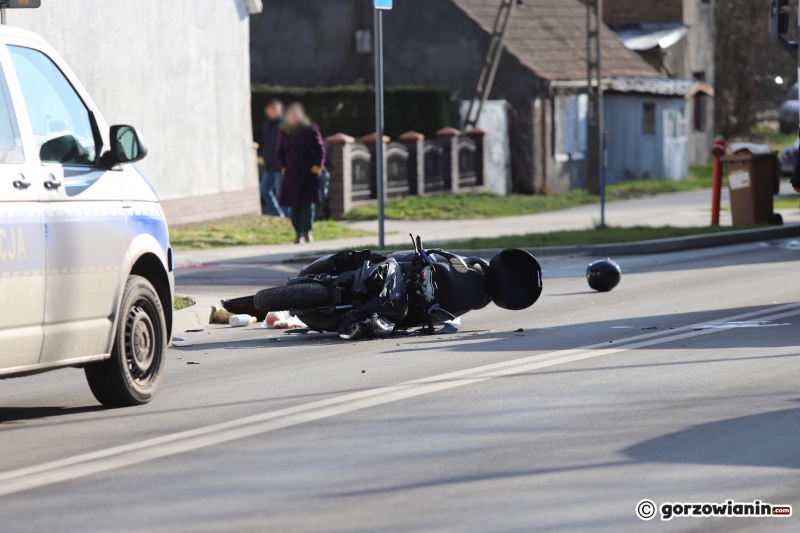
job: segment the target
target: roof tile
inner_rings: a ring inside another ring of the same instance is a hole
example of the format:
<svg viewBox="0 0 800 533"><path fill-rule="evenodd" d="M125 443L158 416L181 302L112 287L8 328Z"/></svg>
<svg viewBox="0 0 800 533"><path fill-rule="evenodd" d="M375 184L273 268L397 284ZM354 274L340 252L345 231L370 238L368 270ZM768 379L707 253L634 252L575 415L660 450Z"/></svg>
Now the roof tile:
<svg viewBox="0 0 800 533"><path fill-rule="evenodd" d="M586 7L578 0L524 0L523 4L517 5L506 36L505 46L507 50L540 77L549 80L565 80L585 78L587 74L586 55ZM601 30L602 40L603 76L641 76L653 78L662 76L637 54L627 49L609 28L604 25ZM501 0L452 0L456 5L477 22L486 31L491 34L497 15Z"/></svg>

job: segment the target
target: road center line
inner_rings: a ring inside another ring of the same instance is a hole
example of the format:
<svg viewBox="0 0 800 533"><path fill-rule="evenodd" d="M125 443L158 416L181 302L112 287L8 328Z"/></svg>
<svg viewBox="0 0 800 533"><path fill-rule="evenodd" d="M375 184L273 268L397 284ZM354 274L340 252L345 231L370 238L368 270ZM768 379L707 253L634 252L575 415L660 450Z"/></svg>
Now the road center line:
<svg viewBox="0 0 800 533"><path fill-rule="evenodd" d="M11 471L0 474L0 496L10 494L107 471L265 433L280 429L376 406L489 380L528 372L544 368L715 333L728 330L724 328L695 329L710 321L668 330L664 330L620 340L611 348L608 343L601 343L506 361L359 392L172 434ZM774 320L800 314L800 304L788 304L716 320L713 322L728 322L747 319L779 311L783 312L763 317L759 320Z"/></svg>

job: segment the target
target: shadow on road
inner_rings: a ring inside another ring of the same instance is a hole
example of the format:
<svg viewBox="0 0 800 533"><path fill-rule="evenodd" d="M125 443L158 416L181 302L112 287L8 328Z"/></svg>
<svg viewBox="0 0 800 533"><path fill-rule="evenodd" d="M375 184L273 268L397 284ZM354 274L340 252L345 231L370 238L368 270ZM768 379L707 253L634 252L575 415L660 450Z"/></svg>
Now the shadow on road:
<svg viewBox="0 0 800 533"><path fill-rule="evenodd" d="M327 494L328 498L364 496L468 483L475 483L590 470L611 469L639 463L664 463L791 468L800 468L800 456L795 452L800 433L800 408L788 409L707 423L636 444L623 450L624 458L616 461L600 462L588 462L584 464L526 469L510 471L495 471L430 479L414 483L388 485L359 490L350 490Z"/></svg>
<svg viewBox="0 0 800 533"><path fill-rule="evenodd" d="M512 331L489 331L477 328L478 322L470 323L468 317L456 334L412 335L395 335L386 340L362 339L355 341L343 341L334 333L274 336L274 330L264 329L265 337L234 340L228 338L170 348L177 351L188 353L211 349L235 350L248 349L280 349L304 347L341 346L351 344L374 343L376 352L387 353L415 352L429 348L444 349L455 353L490 352L504 352L531 355L541 351L554 351L574 348L583 345L621 341L643 334L659 332L669 333L671 329L693 325L711 324L718 328L718 321L730 317L776 307L775 305L733 308L698 312L677 313L578 323L542 328L526 325L524 318L514 322ZM704 348L730 347L730 334L736 334L739 347L783 347L796 345L796 339L790 334L800 319L799 314L774 321L787 326L773 327L735 328L699 338L665 343L643 348L649 350L673 350L689 343L701 343ZM763 317L753 317L753 321L758 322Z"/></svg>
<svg viewBox="0 0 800 533"><path fill-rule="evenodd" d="M700 345L704 348L731 347L730 335L736 335L737 346L762 348L796 346L796 339L792 333L800 319L800 314L767 322L766 326L774 323L776 327L721 328L720 320L731 317L777 307L770 305L697 312L677 313L577 323L544 328L526 326L522 320L515 322L514 326L522 326L522 331L472 331L462 328L457 335L435 335L427 337L415 337L412 342L414 347L403 345L392 352L414 351L428 347L450 349L455 352L522 352L530 354L541 351L556 351L599 343L608 343L610 348L616 342L641 335L660 332L665 334L663 338L668 338L671 330L681 327L699 325L698 329L719 329L718 333L693 339L683 339L641 348L647 350L670 350L679 349L690 343ZM770 313L749 319L757 323ZM457 342L469 340L473 342Z"/></svg>
<svg viewBox="0 0 800 533"><path fill-rule="evenodd" d="M101 405L91 405L93 406L69 407L0 407L0 424L12 423L16 422L33 420L85 413L103 411L109 409Z"/></svg>
<svg viewBox="0 0 800 533"><path fill-rule="evenodd" d="M650 264L633 267L633 271L641 273L709 269L745 265L751 265L770 264L786 262L794 262L800 260L800 253L796 250L783 249L784 243L780 242L758 244L746 254L737 249L730 249L729 253L724 253L727 249L719 249L720 254L703 257L693 257L687 252L676 254L673 258L671 254L651 256L660 259ZM625 258L621 258L621 263L625 264Z"/></svg>
<svg viewBox="0 0 800 533"><path fill-rule="evenodd" d="M797 444L800 440L800 408L793 408L706 423L640 443L623 450L624 454L636 461L645 462L766 467L800 468L800 456L797 452Z"/></svg>

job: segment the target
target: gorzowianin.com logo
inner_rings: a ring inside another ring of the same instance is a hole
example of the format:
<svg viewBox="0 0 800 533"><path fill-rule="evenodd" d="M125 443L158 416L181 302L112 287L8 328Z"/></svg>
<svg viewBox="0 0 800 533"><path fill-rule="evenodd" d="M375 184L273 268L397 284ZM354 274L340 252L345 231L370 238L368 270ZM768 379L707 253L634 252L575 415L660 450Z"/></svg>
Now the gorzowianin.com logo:
<svg viewBox="0 0 800 533"><path fill-rule="evenodd" d="M729 500L723 503L704 502L700 503L675 503L667 502L657 506L652 500L644 499L639 502L636 507L636 513L639 518L646 521L653 519L659 512L662 521L669 521L676 517L746 517L751 518L792 517L792 505L776 505L757 500L750 502L736 502Z"/></svg>

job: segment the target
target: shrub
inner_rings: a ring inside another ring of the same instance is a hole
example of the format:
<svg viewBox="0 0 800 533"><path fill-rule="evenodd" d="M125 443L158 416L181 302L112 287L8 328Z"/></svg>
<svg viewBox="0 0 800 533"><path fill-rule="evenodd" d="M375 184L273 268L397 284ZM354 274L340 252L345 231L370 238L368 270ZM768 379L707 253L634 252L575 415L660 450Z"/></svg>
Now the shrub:
<svg viewBox="0 0 800 533"><path fill-rule="evenodd" d="M259 142L261 125L263 121L263 107L270 99L277 98L287 104L298 101L304 106L309 117L318 124L325 137L340 132L357 138L375 132L375 92L373 86L351 86L308 88L291 88L267 86L253 86L251 103L255 140ZM386 88L385 93L385 134L395 139L404 132L411 130L417 131L432 138L436 131L449 125L450 119L450 95L446 90L428 87L407 86Z"/></svg>

